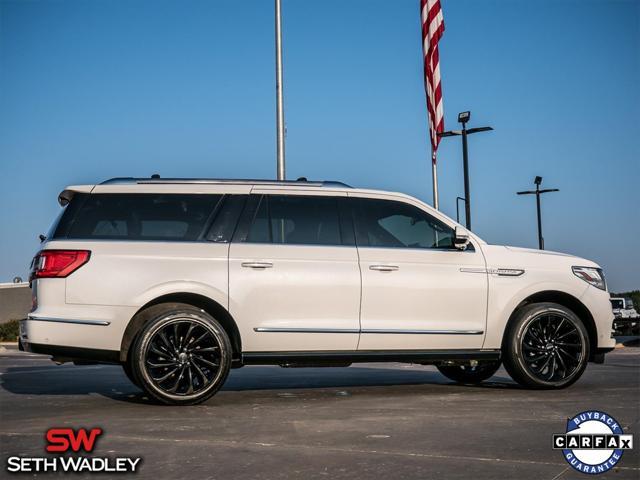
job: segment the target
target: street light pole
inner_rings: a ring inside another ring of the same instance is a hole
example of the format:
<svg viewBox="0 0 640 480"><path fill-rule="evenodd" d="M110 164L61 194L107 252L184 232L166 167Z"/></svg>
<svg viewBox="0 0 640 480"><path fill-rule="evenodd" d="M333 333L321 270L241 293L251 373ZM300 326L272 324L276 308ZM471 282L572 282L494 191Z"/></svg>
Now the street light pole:
<svg viewBox="0 0 640 480"><path fill-rule="evenodd" d="M469 171L468 160L468 153L467 136L474 133L493 130L493 127L482 127L467 129L466 124L470 118L470 111L462 112L458 115L458 120L462 125L462 130L453 130L440 133L438 135L442 137L457 136L462 136L463 161L465 200L465 214L466 228L471 231L471 203Z"/></svg>
<svg viewBox="0 0 640 480"><path fill-rule="evenodd" d="M283 70L281 12L281 0L275 0L275 26L276 48L276 111L277 133L277 180L286 180L285 167L285 140L284 117L283 92Z"/></svg>
<svg viewBox="0 0 640 480"><path fill-rule="evenodd" d="M463 159L464 183L465 209L466 228L470 230L471 228L471 211L470 206L471 198L469 180L468 155L467 135L466 122L465 120L462 124L462 137Z"/></svg>
<svg viewBox="0 0 640 480"><path fill-rule="evenodd" d="M541 206L540 195L539 185L536 184L536 200L537 218L538 240L540 250L544 250L544 240L542 232L541 210Z"/></svg>
<svg viewBox="0 0 640 480"><path fill-rule="evenodd" d="M518 195L524 195L535 194L536 196L537 221L539 249L544 251L544 240L542 232L541 207L541 202L540 198L541 194L552 192L556 192L560 189L539 189L542 182L542 176L535 176L534 182L536 186L536 190L532 191L525 191L517 192Z"/></svg>

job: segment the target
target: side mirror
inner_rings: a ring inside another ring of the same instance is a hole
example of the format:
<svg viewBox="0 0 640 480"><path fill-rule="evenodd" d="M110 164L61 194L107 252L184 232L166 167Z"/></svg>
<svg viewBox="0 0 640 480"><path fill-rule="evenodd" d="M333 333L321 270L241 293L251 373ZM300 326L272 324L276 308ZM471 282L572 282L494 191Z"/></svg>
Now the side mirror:
<svg viewBox="0 0 640 480"><path fill-rule="evenodd" d="M468 230L460 226L455 227L453 243L456 248L463 251L467 249L470 239Z"/></svg>

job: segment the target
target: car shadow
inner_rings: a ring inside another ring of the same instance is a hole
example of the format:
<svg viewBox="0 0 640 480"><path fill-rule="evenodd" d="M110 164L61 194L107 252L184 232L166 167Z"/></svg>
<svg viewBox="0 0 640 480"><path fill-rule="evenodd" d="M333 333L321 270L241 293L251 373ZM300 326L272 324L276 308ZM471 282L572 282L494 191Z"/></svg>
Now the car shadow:
<svg viewBox="0 0 640 480"><path fill-rule="evenodd" d="M294 397L326 391L329 396L350 396L356 390L359 394L376 393L375 387L394 387L394 395L415 395L415 389L402 387L429 386L438 387L433 389L421 389L421 394L442 394L444 389L468 388L491 389L520 389L506 376L502 376L500 372L490 380L478 385L462 385L451 381L432 368L397 364L366 364L366 366L314 368L283 368L276 366L252 366L232 370L222 390L225 397L234 393L243 393L242 397L251 401L247 393L254 392L254 397L277 396L287 396ZM43 366L9 367L0 377L0 387L14 395L72 396L96 394L119 401L131 403L150 404L156 403L147 397L140 389L129 381L120 367L115 365L86 365L78 366L65 364L60 366L52 365ZM349 393L342 390L336 393L335 389L348 389ZM224 400L215 403L225 404Z"/></svg>

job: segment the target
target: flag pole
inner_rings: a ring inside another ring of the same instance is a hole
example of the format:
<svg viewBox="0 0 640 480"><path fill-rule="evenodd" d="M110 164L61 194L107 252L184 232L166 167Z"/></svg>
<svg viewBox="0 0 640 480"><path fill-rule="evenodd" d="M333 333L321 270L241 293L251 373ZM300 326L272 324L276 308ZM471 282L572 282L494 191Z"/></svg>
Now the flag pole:
<svg viewBox="0 0 640 480"><path fill-rule="evenodd" d="M277 155L277 180L285 180L286 176L285 171L285 141L284 118L283 91L283 71L281 13L281 0L275 0L275 26L276 48L276 99Z"/></svg>
<svg viewBox="0 0 640 480"><path fill-rule="evenodd" d="M436 152L440 141L439 133L444 130L444 113L443 109L438 44L444 32L445 27L440 0L420 0L420 8L422 31L422 43L424 67L424 79L432 159L433 205L435 209L439 209L439 203Z"/></svg>
<svg viewBox="0 0 640 480"><path fill-rule="evenodd" d="M433 195L433 205L436 210L439 210L438 181L437 174L437 170L436 153L432 151L432 173Z"/></svg>

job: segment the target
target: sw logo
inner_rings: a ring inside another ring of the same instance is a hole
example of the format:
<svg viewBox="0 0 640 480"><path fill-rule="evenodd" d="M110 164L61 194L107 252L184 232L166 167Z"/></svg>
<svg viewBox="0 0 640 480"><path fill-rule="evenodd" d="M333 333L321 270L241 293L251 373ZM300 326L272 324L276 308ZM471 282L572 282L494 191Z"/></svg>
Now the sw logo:
<svg viewBox="0 0 640 480"><path fill-rule="evenodd" d="M629 434L623 434L623 430L615 419L606 413L598 411L585 411L568 420L565 434L553 434L553 448L562 450L564 458L574 469L583 473L592 474L604 473L610 470L621 460L623 452L633 448L633 436Z"/></svg>
<svg viewBox="0 0 640 480"><path fill-rule="evenodd" d="M51 428L46 432L45 437L46 442L45 451L51 454L68 454L63 455L40 457L26 457L12 456L7 459L6 471L10 473L31 473L78 472L95 473L99 472L120 473L132 473L137 471L142 458L120 457L113 458L76 455L72 455L82 451L88 453L94 452L98 439L104 432L100 427L90 429L82 428L77 429L67 428Z"/></svg>
<svg viewBox="0 0 640 480"><path fill-rule="evenodd" d="M49 444L46 447L46 451L51 453L66 452L70 449L74 452L78 452L81 449L87 452L92 452L94 448L98 436L103 433L102 428L94 428L88 431L83 428L77 430L77 432L70 428L50 428L46 434L46 439Z"/></svg>

